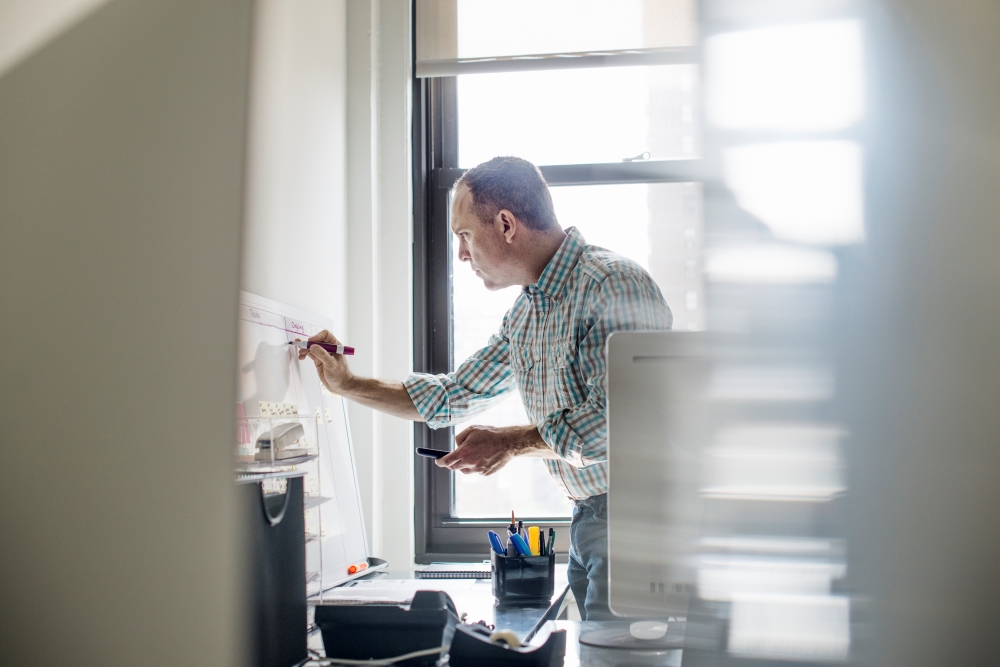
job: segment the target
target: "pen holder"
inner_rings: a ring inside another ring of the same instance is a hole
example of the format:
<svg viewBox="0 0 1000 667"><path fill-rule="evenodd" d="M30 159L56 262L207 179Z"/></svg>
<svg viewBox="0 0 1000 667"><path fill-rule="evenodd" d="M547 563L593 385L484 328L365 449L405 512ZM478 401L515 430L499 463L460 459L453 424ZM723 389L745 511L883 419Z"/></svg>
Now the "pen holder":
<svg viewBox="0 0 1000 667"><path fill-rule="evenodd" d="M554 594L555 584L555 553L544 556L502 556L492 551L491 558L492 570L491 574L493 593L498 602L505 605L532 604L549 601Z"/></svg>

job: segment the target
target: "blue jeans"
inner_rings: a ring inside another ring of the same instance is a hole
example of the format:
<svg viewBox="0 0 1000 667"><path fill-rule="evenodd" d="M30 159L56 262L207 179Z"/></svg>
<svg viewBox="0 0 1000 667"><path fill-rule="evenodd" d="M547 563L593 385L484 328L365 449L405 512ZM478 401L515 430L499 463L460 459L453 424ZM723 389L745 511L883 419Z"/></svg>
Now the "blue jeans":
<svg viewBox="0 0 1000 667"><path fill-rule="evenodd" d="M571 544L569 554L568 579L583 620L606 620L613 617L608 606L608 543L607 520L607 495L603 494L575 502L570 532Z"/></svg>

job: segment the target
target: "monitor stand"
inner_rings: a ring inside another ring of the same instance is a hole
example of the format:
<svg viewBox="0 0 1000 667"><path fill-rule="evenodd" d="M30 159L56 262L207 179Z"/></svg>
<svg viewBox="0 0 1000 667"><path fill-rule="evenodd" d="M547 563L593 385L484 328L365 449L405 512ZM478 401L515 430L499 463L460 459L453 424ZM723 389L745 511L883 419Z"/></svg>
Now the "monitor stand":
<svg viewBox="0 0 1000 667"><path fill-rule="evenodd" d="M647 620L630 622L620 621L601 623L602 627L583 633L579 641L583 644L593 647L649 651L664 651L682 648L684 635L684 622L671 619L670 621L651 621Z"/></svg>

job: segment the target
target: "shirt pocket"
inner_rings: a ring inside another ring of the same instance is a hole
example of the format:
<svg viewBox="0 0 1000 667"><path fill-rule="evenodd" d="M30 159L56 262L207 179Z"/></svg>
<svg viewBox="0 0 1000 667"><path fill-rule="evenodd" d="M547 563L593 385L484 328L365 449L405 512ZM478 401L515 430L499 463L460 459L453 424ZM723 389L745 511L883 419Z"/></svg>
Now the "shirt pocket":
<svg viewBox="0 0 1000 667"><path fill-rule="evenodd" d="M532 414L531 406L534 393L535 384L532 372L535 364L529 347L522 345L512 344L509 353L510 363L516 384L529 415Z"/></svg>
<svg viewBox="0 0 1000 667"><path fill-rule="evenodd" d="M557 399L556 408L572 407L582 402L585 398L582 393L578 376L580 371L577 361L578 354L576 342L573 338L568 337L555 340L548 347L545 353L545 376L546 394Z"/></svg>
<svg viewBox="0 0 1000 667"><path fill-rule="evenodd" d="M534 360L529 346L511 346L510 353L510 362L516 373L521 374L527 374L534 366Z"/></svg>

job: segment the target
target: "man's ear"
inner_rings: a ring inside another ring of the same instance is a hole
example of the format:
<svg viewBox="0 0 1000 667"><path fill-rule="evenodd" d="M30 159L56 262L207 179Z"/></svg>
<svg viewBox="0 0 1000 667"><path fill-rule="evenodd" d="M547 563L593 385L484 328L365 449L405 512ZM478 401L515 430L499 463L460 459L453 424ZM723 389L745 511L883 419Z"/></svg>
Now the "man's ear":
<svg viewBox="0 0 1000 667"><path fill-rule="evenodd" d="M496 215L496 222L508 244L512 243L518 228L519 224L515 216L509 210L503 209Z"/></svg>

